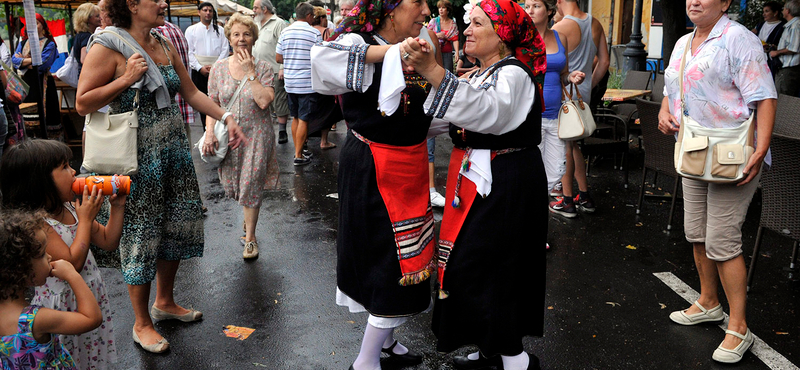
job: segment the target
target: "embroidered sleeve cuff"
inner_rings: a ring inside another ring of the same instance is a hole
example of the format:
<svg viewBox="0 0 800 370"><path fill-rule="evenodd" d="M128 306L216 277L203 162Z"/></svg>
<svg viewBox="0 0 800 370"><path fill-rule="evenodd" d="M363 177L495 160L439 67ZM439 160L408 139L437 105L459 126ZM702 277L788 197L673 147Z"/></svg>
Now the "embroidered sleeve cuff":
<svg viewBox="0 0 800 370"><path fill-rule="evenodd" d="M445 75L439 87L435 90L430 92L425 104L426 115L441 119L445 115L447 110L459 84L457 76L451 72L446 70Z"/></svg>
<svg viewBox="0 0 800 370"><path fill-rule="evenodd" d="M365 59L366 53L369 46L368 44L356 44L348 47L348 57L347 72L346 87L351 90L361 93L364 87L365 65L366 67Z"/></svg>

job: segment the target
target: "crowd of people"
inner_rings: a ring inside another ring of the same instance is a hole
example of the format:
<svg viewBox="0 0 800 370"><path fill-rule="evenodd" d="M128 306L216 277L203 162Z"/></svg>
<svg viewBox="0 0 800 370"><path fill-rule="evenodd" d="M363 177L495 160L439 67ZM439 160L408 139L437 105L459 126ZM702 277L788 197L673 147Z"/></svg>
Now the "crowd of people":
<svg viewBox="0 0 800 370"><path fill-rule="evenodd" d="M72 150L59 140L21 140L6 148L0 166L3 213L0 223L0 355L3 368L107 369L117 360L113 319L101 273L89 244L118 253L135 320L131 335L144 351L161 354L171 345L153 326L153 320L198 321L203 313L182 307L174 299L173 289L180 261L204 255L204 211L191 154L189 124L198 118L205 131L198 150L212 156L221 144L213 133L219 121L227 127L230 149L217 170L225 194L243 207L243 259L258 258L256 231L265 191L280 188L277 147L292 138L294 167L312 163L307 137L319 133L321 150L337 147L327 134L343 118L347 133L339 148L336 304L368 315L360 350L349 369L381 369L381 355L400 365L419 365L423 357L399 342L393 334L412 316L431 311L438 352L451 352L470 344L479 350L453 359L456 369L539 369L538 357L524 351L523 337L544 335L547 227L550 214L570 218L595 211L580 145L558 138L558 118L564 85L575 84L587 104L610 67L604 27L573 0L481 0L470 3L461 37L450 1L439 0L436 18L425 0L342 0L339 23L330 22L323 2L298 2L292 24L280 18L270 0L254 0L254 17L235 13L222 25L211 2L198 4L199 22L183 31L165 20L168 1L102 0L98 5L82 4L75 13L76 34L72 53L81 71L75 105L82 116L98 111L138 112L137 149L138 168L128 195L107 195L93 186L73 194ZM764 21L751 31L726 16L731 0L686 0L686 13L696 28L677 42L665 72L665 90L658 121L663 134L677 135L686 116L715 131L738 126L753 116L757 120L756 141L740 182L721 184L683 178L685 235L692 247L701 285L701 296L690 308L669 314L671 321L685 326L724 319L718 287L723 286L730 315L726 336L711 358L722 363L737 363L755 341L745 319L746 293L741 228L768 154L778 92L797 96L800 65L799 0L764 5ZM14 52L0 52L30 82L52 83L48 70L56 48L43 17L36 15L44 64L37 75L23 72L32 64L29 40L24 39ZM452 139L445 196L437 192L434 179L435 137L443 133ZM433 207L444 208L439 234L434 231ZM156 298L150 306L151 281L156 280ZM36 287L33 300L24 299L27 288Z"/></svg>

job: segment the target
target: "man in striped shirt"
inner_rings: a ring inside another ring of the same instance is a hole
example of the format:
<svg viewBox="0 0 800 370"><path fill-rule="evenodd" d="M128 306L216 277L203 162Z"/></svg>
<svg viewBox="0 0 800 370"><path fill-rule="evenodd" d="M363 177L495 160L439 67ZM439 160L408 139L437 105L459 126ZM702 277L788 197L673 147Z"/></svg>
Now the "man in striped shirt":
<svg viewBox="0 0 800 370"><path fill-rule="evenodd" d="M276 61L283 64L285 89L288 95L289 110L293 118L292 125L292 134L295 148L294 165L299 166L310 164L310 157L303 155L303 147L308 135L308 121L312 118L318 95L311 87L311 70L310 51L313 45L322 41L321 33L309 24L313 19L313 6L304 2L298 4L295 11L297 20L283 31L279 38L276 50Z"/></svg>

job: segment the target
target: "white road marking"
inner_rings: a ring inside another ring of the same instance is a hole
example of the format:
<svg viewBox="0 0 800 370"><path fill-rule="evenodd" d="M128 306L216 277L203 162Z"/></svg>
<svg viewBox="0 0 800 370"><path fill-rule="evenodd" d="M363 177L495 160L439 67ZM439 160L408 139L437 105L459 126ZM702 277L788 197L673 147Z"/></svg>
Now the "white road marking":
<svg viewBox="0 0 800 370"><path fill-rule="evenodd" d="M750 351L771 369L776 370L800 370L800 368L791 362L772 348L757 336L753 334L755 341ZM688 302L692 304L699 298L700 294L673 274L669 272L662 272L660 273L654 273L655 276ZM729 317L725 312L725 319L719 326L723 331L727 328Z"/></svg>

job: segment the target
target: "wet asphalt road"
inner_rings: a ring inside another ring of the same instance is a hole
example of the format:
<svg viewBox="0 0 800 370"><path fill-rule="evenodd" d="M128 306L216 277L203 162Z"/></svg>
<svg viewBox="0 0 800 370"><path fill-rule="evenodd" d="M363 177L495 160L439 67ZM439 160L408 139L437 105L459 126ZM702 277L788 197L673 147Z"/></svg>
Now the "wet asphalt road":
<svg viewBox="0 0 800 370"><path fill-rule="evenodd" d="M125 284L117 270L103 269L114 314L120 369L347 369L357 355L367 314L352 314L335 305L335 246L337 216L336 183L338 149L320 151L318 137L308 141L314 156L312 164L298 169L291 165L292 143L278 146L282 188L270 193L262 205L257 234L261 256L255 261L243 263L239 239L243 216L240 206L224 197L215 169L194 157L207 212L205 257L182 262L176 282L176 300L182 305L202 310L205 318L199 323L161 322L155 326L171 343L171 351L161 355L147 354L131 341L133 318ZM568 220L555 216L550 219L547 296L545 337L524 339L526 350L539 356L543 369L766 369L771 368L750 352L739 365L725 366L713 362L710 355L725 335L716 325L681 327L668 321L669 311L686 308L690 304L652 274L669 271L694 289L700 289L689 246L682 234L682 213L677 211L672 232L665 231L669 203L646 199L641 215L635 215L641 169L641 155L634 156L629 189L622 188L622 172L612 169L612 159L599 159L593 164L590 182L598 207L597 213ZM754 287L748 298L748 323L752 331L792 363L800 365L800 283L781 269L788 265L792 242L768 231L765 236ZM451 369L451 355L435 352L435 338L429 328L430 314L421 314L396 331L396 337L413 350L424 353L424 363L413 369ZM436 183L443 192L450 143L442 136L437 140ZM752 253L761 203L755 199L744 228L745 255ZM222 329L228 324L256 329L244 342L224 336ZM340 145L344 139L343 123L330 139ZM671 189L671 179L661 177L655 188ZM198 138L202 131L194 125L192 138ZM475 349L467 346L455 354L464 354Z"/></svg>

